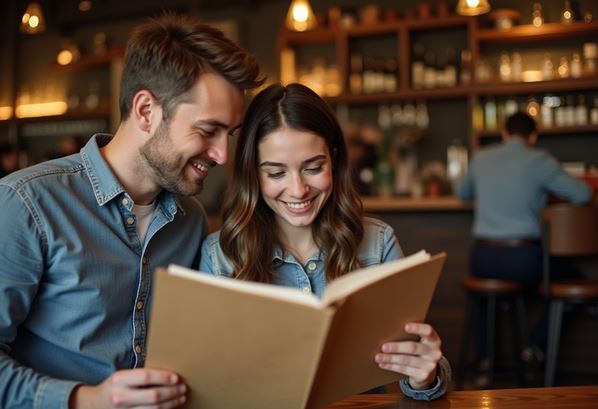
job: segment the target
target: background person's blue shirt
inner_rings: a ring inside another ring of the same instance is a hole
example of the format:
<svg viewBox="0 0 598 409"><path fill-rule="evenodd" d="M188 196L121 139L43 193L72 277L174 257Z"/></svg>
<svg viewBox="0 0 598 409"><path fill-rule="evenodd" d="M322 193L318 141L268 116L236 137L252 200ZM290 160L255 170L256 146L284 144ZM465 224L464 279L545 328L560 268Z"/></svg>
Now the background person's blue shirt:
<svg viewBox="0 0 598 409"><path fill-rule="evenodd" d="M13 173L0 181L0 229L0 405L4 409L15 408L42 409L67 408L69 395L77 383L98 384L116 370L144 366L152 277L155 268L173 263L196 268L199 262L199 248L207 230L205 214L197 201L191 198L180 198L163 191L156 200L156 209L143 244L138 239L132 199L123 189L100 154L99 147L109 142L109 135L95 135L78 154L44 163Z"/></svg>
<svg viewBox="0 0 598 409"><path fill-rule="evenodd" d="M297 288L303 291L313 293L321 298L327 285L327 281L324 266L325 254L320 250L308 258L303 265L291 254L276 246L274 250L273 259L274 271L273 284ZM358 250L358 259L363 268L402 258L403 253L392 227L380 220L367 217L363 219L364 229L364 236ZM203 244L200 266L200 271L214 275L232 277L233 273L233 266L223 252L220 245L220 231L208 235ZM450 366L447 360L443 357L439 363L437 380L430 389L422 390L415 390L410 387L406 379L401 380L400 385L404 395L420 400L431 400L443 395L451 378Z"/></svg>
<svg viewBox="0 0 598 409"><path fill-rule="evenodd" d="M587 184L568 175L554 158L544 151L528 147L523 140L512 138L501 144L480 150L472 159L469 171L458 186L457 195L463 199L476 199L473 234L476 238L505 239L540 238L539 214L546 204L548 194L551 193L577 204L591 200L591 190Z"/></svg>

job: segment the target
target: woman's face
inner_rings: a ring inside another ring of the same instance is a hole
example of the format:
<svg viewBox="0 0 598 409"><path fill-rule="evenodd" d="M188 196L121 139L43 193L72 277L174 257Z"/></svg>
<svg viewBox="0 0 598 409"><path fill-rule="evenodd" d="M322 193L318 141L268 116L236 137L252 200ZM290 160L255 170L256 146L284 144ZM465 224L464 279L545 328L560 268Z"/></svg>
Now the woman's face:
<svg viewBox="0 0 598 409"><path fill-rule="evenodd" d="M329 197L333 186L331 157L324 138L308 132L300 131L286 127L282 127L264 136L258 145L258 170L261 194L267 205L271 208L280 227L303 227L311 225Z"/></svg>

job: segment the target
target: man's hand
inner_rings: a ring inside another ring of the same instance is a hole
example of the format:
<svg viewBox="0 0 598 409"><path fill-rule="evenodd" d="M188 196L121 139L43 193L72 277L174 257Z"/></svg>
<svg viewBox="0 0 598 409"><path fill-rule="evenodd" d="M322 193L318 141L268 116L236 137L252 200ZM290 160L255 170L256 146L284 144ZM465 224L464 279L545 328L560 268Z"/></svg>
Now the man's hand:
<svg viewBox="0 0 598 409"><path fill-rule="evenodd" d="M408 376L410 386L414 389L427 389L432 386L437 374L437 365L442 356L441 347L441 339L434 329L429 324L421 323L407 323L405 327L406 332L420 336L420 341L389 342L382 345L382 353L377 353L375 359L380 368L403 374Z"/></svg>
<svg viewBox="0 0 598 409"><path fill-rule="evenodd" d="M70 394L69 409L93 409L116 408L147 408L166 409L178 407L186 401L187 386L181 382L179 375L174 372L146 368L142 369L122 370L116 372L99 385L95 386L80 385Z"/></svg>

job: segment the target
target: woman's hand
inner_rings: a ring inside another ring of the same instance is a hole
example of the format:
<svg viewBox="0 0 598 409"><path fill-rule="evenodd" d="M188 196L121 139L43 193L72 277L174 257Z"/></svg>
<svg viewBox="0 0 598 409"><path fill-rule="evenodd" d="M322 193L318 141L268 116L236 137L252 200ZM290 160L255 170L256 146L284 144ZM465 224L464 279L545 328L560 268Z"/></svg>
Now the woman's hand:
<svg viewBox="0 0 598 409"><path fill-rule="evenodd" d="M431 387L436 378L437 372L437 365L442 356L441 345L441 339L431 325L423 323L407 323L405 326L405 332L420 336L419 341L388 342L382 345L381 353L376 354L375 359L380 368L403 374L409 377L409 385L414 389L427 389Z"/></svg>

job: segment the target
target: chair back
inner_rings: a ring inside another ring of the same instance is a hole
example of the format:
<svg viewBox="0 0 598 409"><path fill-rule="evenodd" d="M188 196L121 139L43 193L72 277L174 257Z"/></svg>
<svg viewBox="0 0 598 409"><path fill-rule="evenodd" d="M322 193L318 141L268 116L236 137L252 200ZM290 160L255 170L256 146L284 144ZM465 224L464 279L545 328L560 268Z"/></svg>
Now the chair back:
<svg viewBox="0 0 598 409"><path fill-rule="evenodd" d="M546 297L550 297L551 293L550 286L550 256L568 256L572 257L598 254L598 204L592 204L581 206L565 203L547 206L541 214L542 228L543 258L543 282L542 291Z"/></svg>
<svg viewBox="0 0 598 409"><path fill-rule="evenodd" d="M584 206L580 206L563 203L547 206L542 213L542 217L544 228L544 248L549 254L557 256L580 256L598 253L598 204L592 204Z"/></svg>

